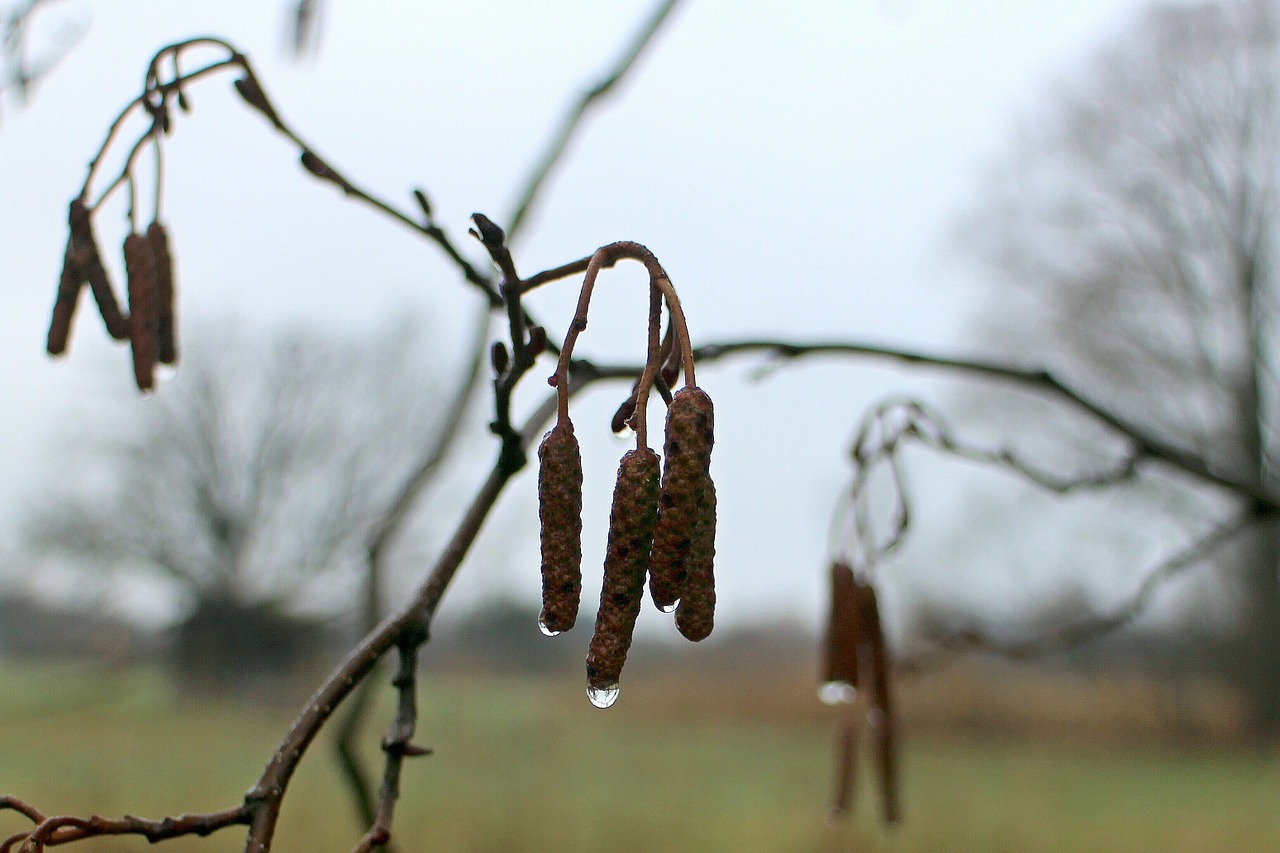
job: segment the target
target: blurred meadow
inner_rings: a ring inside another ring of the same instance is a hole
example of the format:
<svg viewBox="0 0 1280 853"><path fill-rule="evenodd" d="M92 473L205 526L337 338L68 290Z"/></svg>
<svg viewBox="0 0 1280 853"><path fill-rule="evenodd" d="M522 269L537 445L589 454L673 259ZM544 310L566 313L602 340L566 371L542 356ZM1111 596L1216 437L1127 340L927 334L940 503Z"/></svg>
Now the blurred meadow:
<svg viewBox="0 0 1280 853"><path fill-rule="evenodd" d="M497 853L523 851L1020 851L1255 851L1280 849L1280 765L1270 756L1232 746L1242 714L1228 693L1211 685L1183 685L1175 698L1166 683L967 664L904 680L897 693L904 714L903 823L888 832L878 825L875 780L861 767L855 815L840 825L826 818L837 712L817 702L809 673L796 666L743 664L713 669L638 664L616 707L602 712L587 704L579 678L427 671L422 681L419 739L436 753L407 766L397 818L397 838L414 849ZM160 672L142 667L109 671L70 664L5 665L0 703L0 779L26 799L58 812L159 815L227 807L251 785L291 715L289 708L178 698ZM286 850L348 850L360 835L326 737L320 738L304 763L286 805L278 843ZM233 828L206 839L171 840L168 850L240 850L244 837ZM81 843L80 850L143 850L144 840L108 838ZM23 828L17 815L5 814L0 829L7 834ZM385 727L388 706L372 718Z"/></svg>

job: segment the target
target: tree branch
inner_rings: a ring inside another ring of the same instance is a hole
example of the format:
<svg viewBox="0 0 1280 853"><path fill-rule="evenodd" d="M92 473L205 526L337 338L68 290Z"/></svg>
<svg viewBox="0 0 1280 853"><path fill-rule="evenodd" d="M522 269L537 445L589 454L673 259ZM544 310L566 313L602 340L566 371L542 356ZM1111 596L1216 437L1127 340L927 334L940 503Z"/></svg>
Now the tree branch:
<svg viewBox="0 0 1280 853"><path fill-rule="evenodd" d="M286 789L308 746L339 704L343 702L391 648L410 646L416 649L428 639L430 621L500 493L521 467L513 467L514 455L502 452L433 568L410 604L384 621L349 653L346 659L324 681L291 726L256 784L246 795L245 806L251 810L252 820L245 847L246 853L268 853ZM550 395L516 433L522 460L528 447L539 435L556 410L556 395ZM572 377L571 394L606 375L584 368Z"/></svg>
<svg viewBox="0 0 1280 853"><path fill-rule="evenodd" d="M599 80L583 92L576 103L565 116L556 134L535 167L517 204L507 219L507 234L513 240L521 230L549 175L562 158L570 141L590 109L613 90L631 70L639 56L652 41L656 33L679 0L661 0L647 22L638 29L633 39L615 65Z"/></svg>
<svg viewBox="0 0 1280 853"><path fill-rule="evenodd" d="M18 811L36 824L33 829L13 834L0 844L0 853L10 853L17 844L22 851L31 850L36 851L88 838L112 835L134 835L143 837L152 843L188 835L206 836L229 826L249 824L252 809L246 805L211 813L181 815L154 820L127 815L118 819L110 819L95 815L85 818L66 816L46 817L34 807L14 797L0 797L0 808Z"/></svg>
<svg viewBox="0 0 1280 853"><path fill-rule="evenodd" d="M978 628L968 628L927 637L938 647L950 651L980 651L1015 659L1028 659L1075 648L1129 625L1142 614L1164 584L1204 561L1220 548L1252 527L1260 517L1251 508L1219 523L1181 550L1152 568L1144 578L1131 598L1109 611L1045 631L1039 631L1033 636L1015 639L998 638ZM913 659L901 661L904 668L921 669L929 660L927 654Z"/></svg>
<svg viewBox="0 0 1280 853"><path fill-rule="evenodd" d="M907 366L965 374L989 380L1008 382L1058 399L1133 442L1136 459L1147 458L1161 462L1211 485L1224 489L1270 510L1280 510L1280 499L1258 484L1215 470L1204 457L1166 442L1069 386L1045 369L1033 369L994 360L957 358L880 345L838 341L799 343L777 340L745 340L710 344L694 349L695 360L715 361L737 353L765 352L782 361L818 356L839 356L898 362Z"/></svg>

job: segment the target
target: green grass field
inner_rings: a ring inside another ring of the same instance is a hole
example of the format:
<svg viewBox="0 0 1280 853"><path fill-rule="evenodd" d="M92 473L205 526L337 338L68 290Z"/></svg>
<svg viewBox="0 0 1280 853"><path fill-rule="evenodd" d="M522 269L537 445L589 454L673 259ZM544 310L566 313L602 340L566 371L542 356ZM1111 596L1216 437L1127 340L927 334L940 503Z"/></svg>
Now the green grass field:
<svg viewBox="0 0 1280 853"><path fill-rule="evenodd" d="M1186 852L1280 850L1280 761L1229 749L1174 750L1156 745L1132 746L905 733L904 824L887 834L874 821L874 787L864 769L857 814L845 826L832 828L825 819L834 729L820 708L786 712L787 702L723 701L743 684L676 684L638 678L609 712L591 708L576 682L541 683L454 676L424 680L419 740L437 752L408 766L397 826L400 851L473 851L477 853L643 851L1110 851ZM74 667L23 669L0 668L0 792L21 795L49 813L164 814L229 807L250 787L291 715L287 710L176 702L158 676L139 671L103 677ZM360 835L341 787L327 740L322 738L299 774L286 806L277 846L280 851L346 851ZM210 838L167 842L168 850L237 850L244 838L237 829ZM111 839L76 845L80 850L143 850L146 841ZM15 815L0 818L5 835L23 827ZM369 740L376 740L388 719L379 714Z"/></svg>

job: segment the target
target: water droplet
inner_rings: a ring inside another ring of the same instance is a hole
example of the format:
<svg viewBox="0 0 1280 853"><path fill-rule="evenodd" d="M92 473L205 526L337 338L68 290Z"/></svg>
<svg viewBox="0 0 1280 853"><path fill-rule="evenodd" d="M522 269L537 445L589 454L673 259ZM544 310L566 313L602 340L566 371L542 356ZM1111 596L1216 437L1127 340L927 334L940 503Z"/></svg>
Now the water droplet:
<svg viewBox="0 0 1280 853"><path fill-rule="evenodd" d="M823 703L828 705L849 704L856 700L857 693L856 688L846 682L832 681L821 685L818 690L818 696Z"/></svg>
<svg viewBox="0 0 1280 853"><path fill-rule="evenodd" d="M676 610L680 604L680 600L678 598L677 600L668 605L659 605L659 610L664 613L670 613Z"/></svg>
<svg viewBox="0 0 1280 853"><path fill-rule="evenodd" d="M157 383L165 383L173 379L177 374L177 368L173 365L161 363L157 363L154 369L154 377Z"/></svg>
<svg viewBox="0 0 1280 853"><path fill-rule="evenodd" d="M139 399L144 400L150 400L156 395L153 388L139 389Z"/></svg>
<svg viewBox="0 0 1280 853"><path fill-rule="evenodd" d="M587 687L587 695L590 701L595 707L603 709L611 707L616 702L620 692L620 688L616 684L608 687L600 688Z"/></svg>
<svg viewBox="0 0 1280 853"><path fill-rule="evenodd" d="M623 442L629 442L634 440L635 432L628 423L624 423L621 430L615 433L614 434L615 438Z"/></svg>
<svg viewBox="0 0 1280 853"><path fill-rule="evenodd" d="M544 615L540 614L538 620L538 625L539 629L544 636L551 637L556 636L563 632L551 628L547 625Z"/></svg>

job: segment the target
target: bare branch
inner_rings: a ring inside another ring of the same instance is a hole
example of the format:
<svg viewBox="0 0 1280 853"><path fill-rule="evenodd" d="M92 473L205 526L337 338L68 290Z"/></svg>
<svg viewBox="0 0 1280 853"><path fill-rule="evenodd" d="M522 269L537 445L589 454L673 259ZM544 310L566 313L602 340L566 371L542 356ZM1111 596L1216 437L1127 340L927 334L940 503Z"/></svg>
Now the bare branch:
<svg viewBox="0 0 1280 853"><path fill-rule="evenodd" d="M1130 624L1144 612L1164 585L1197 565L1201 565L1219 549L1257 524L1260 517L1255 511L1243 511L1210 528L1205 534L1148 571L1131 598L1107 612L1093 615L1076 622L1036 632L1034 636L1015 639L999 638L979 629L971 628L927 638L939 647L949 650L975 650L1015 659L1029 659L1075 648L1100 638ZM923 657L912 661L904 661L904 667L917 668L928 659Z"/></svg>
<svg viewBox="0 0 1280 853"><path fill-rule="evenodd" d="M12 835L0 843L0 853L10 853L17 844L21 850L37 850L94 837L128 835L142 836L152 843L188 835L207 836L221 829L235 825L248 825L252 809L246 805L211 813L181 815L152 820L127 815L115 820L96 815L85 818L66 816L44 817L37 809L13 797L0 797L0 809L7 808L20 812L37 824L33 829Z"/></svg>
<svg viewBox="0 0 1280 853"><path fill-rule="evenodd" d="M569 143L589 110L612 91L628 74L641 54L652 41L656 33L679 0L661 0L648 21L637 30L636 34L616 64L598 81L584 91L575 105L566 115L547 149L536 165L514 210L507 219L509 239L514 239L521 230L547 178L562 158Z"/></svg>
<svg viewBox="0 0 1280 853"><path fill-rule="evenodd" d="M748 340L707 344L694 350L695 359L713 361L738 353L765 352L782 361L818 356L843 356L895 362L911 367L938 370L1009 383L1056 398L1078 410L1132 442L1135 461L1146 458L1158 461L1209 484L1226 490L1268 509L1280 509L1280 499L1259 484L1215 469L1207 459L1192 451L1172 445L1063 382L1046 370L1025 367L995 360L960 358L930 354L914 350L862 343L837 341L800 343L777 340Z"/></svg>

